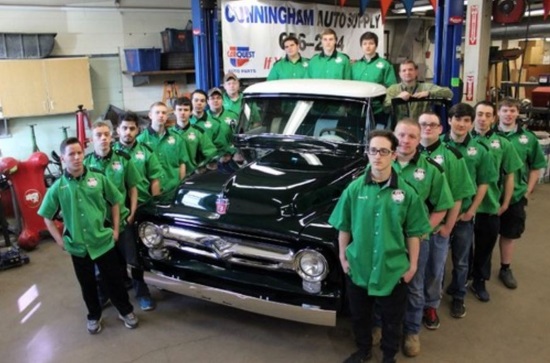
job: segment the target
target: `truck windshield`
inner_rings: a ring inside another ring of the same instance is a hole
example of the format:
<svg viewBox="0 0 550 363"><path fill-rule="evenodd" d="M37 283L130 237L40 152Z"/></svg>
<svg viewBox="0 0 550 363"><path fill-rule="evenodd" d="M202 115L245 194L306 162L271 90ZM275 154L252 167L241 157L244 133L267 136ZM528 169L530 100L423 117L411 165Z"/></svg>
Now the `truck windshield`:
<svg viewBox="0 0 550 363"><path fill-rule="evenodd" d="M334 100L317 98L277 97L249 97L245 98L239 124L239 132L251 135L264 134L299 135L308 136L339 143L362 143L364 136L367 117L367 100Z"/></svg>

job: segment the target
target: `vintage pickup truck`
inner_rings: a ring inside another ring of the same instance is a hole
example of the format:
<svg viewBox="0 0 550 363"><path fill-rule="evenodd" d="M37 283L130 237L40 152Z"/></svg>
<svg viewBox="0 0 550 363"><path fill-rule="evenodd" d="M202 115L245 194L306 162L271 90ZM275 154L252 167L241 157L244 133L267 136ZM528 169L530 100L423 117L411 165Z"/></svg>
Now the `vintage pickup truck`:
<svg viewBox="0 0 550 363"><path fill-rule="evenodd" d="M184 180L172 194L155 200L139 209L136 218L139 250L143 258L146 282L158 288L270 316L321 325L335 325L336 317L344 302L344 280L338 257L337 232L326 222L344 188L364 171L367 161L364 155L365 137L372 126L371 100L375 97L384 97L386 89L382 86L366 82L331 80L282 80L255 84L244 90L243 109L235 131L234 145L237 151L230 161L220 166L217 170L194 174Z"/></svg>

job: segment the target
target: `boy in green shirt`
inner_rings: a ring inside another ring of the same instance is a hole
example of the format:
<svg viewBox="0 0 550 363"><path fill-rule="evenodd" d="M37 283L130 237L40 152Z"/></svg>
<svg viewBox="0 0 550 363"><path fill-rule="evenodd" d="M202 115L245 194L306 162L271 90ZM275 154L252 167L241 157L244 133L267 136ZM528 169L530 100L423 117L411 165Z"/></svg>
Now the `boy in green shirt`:
<svg viewBox="0 0 550 363"><path fill-rule="evenodd" d="M323 50L318 54L314 55L311 59L309 64L306 78L317 79L332 79L351 80L351 67L350 60L347 54L339 52L336 49L337 36L335 31L331 29L325 29L321 34L321 41Z"/></svg>
<svg viewBox="0 0 550 363"><path fill-rule="evenodd" d="M176 124L173 129L183 140L189 157L189 161L187 167L189 174L208 163L214 160L218 153L216 148L207 134L200 126L195 125L191 125L190 119L192 111L192 101L185 97L176 99L175 106Z"/></svg>
<svg viewBox="0 0 550 363"><path fill-rule="evenodd" d="M222 152L229 155L234 153L234 149L232 145L233 141L233 130L235 129L238 122L238 115L231 110L227 110L223 107L222 92L219 88L213 88L208 91L208 98L207 102L209 107L206 113L210 119L218 121L220 125L219 139L222 145Z"/></svg>
<svg viewBox="0 0 550 363"><path fill-rule="evenodd" d="M229 132L229 128L226 124L222 125L220 120L210 117L206 111L207 99L207 95L205 91L201 90L196 90L191 94L192 110L192 115L190 119L191 124L199 127L204 130L206 134L210 137L219 154L223 154L227 147L227 133Z"/></svg>
<svg viewBox="0 0 550 363"><path fill-rule="evenodd" d="M293 34L284 39L282 45L286 55L275 62L267 78L267 81L287 79L301 79L306 77L307 71L309 64L309 59L301 56L299 52L299 41Z"/></svg>
<svg viewBox="0 0 550 363"><path fill-rule="evenodd" d="M499 133L511 142L523 163L523 167L516 171L515 178L514 190L509 208L500 217L500 236L501 268L499 274L499 278L505 286L511 289L517 288L517 282L512 273L510 266L513 255L514 241L520 238L524 231L526 218L525 208L529 197L533 191L540 175L540 169L546 167L546 161L540 145L535 135L517 124L517 119L519 115L519 101L509 98L501 100L498 109L499 123L497 128Z"/></svg>
<svg viewBox="0 0 550 363"><path fill-rule="evenodd" d="M498 181L489 183L486 195L482 202L478 207L474 223L474 243L472 267L472 280L470 288L478 300L485 302L489 301L490 297L485 285L485 281L490 279L492 252L498 238L500 226L500 215L509 208L514 188L514 173L522 167L523 163L519 158L515 149L507 139L500 135L492 129L496 113L494 105L486 101L479 101L475 107L475 119L474 124L475 130L472 131L472 136L487 147L500 177Z"/></svg>
<svg viewBox="0 0 550 363"><path fill-rule="evenodd" d="M345 189L329 219L329 223L339 231L338 237L340 260L347 282L347 292L352 318L354 334L358 348L345 362L360 362L368 360L372 355L372 334L374 305L378 302L381 310L382 324L382 340L383 362L393 362L399 349L400 339L400 332L407 301L407 286L416 272L420 238L430 232L430 225L422 202L412 187L392 169L392 163L399 140L390 132L385 130L377 130L370 133L367 151L370 163L364 175L354 181Z"/></svg>
<svg viewBox="0 0 550 363"><path fill-rule="evenodd" d="M223 105L226 110L232 110L235 114L240 115L242 108L242 102L243 96L240 90L240 82L237 76L232 72L228 72L224 77L224 88L225 92L223 95Z"/></svg>
<svg viewBox="0 0 550 363"><path fill-rule="evenodd" d="M82 291L83 298L88 310L87 321L87 329L90 334L98 334L102 328L101 312L102 308L99 300L94 268L96 265L104 277L103 283L108 296L119 312L119 317L128 328L137 328L138 320L133 311L120 270L119 258L114 247L119 235L119 206L123 201L123 197L117 189L103 174L87 169L83 164L84 155L82 146L75 137L62 141L60 148L60 155L65 167L63 175L49 188L37 213L43 217L48 230L57 244L71 255L74 270ZM63 215L64 223L63 235L58 230L53 220L60 210ZM111 226L104 225L109 211L112 216Z"/></svg>
<svg viewBox="0 0 550 363"><path fill-rule="evenodd" d="M463 199L459 216L451 233L450 244L453 267L451 283L447 289L447 293L452 296L451 316L455 318L463 318L466 314L466 308L464 304L464 300L466 293L466 285L468 278L470 255L473 244L473 238L474 218L478 208L485 196L490 183L496 183L499 178L492 158L489 154L488 148L471 137L469 133L473 125L475 114L473 107L465 103L458 103L449 109L449 118L450 132L441 138L444 142L460 151L468 169L468 173L477 188L474 196Z"/></svg>
<svg viewBox="0 0 550 363"><path fill-rule="evenodd" d="M168 112L167 106L161 102L157 102L150 106L149 117L151 120L151 125L146 129L141 132L137 138L138 141L145 144L151 148L156 155L159 161L163 171L162 176L160 181L161 189L164 192L172 190L176 188L184 178L186 174L186 163L188 163L188 155L182 139L173 131L165 128Z"/></svg>
<svg viewBox="0 0 550 363"><path fill-rule="evenodd" d="M380 57L376 51L378 44L378 37L375 33L367 32L361 36L360 41L361 48L363 49L364 55L361 59L357 60L351 67L351 80L373 82L384 86L387 88L397 83L393 65L386 60ZM377 128L387 128L387 116L384 111L382 103L384 99L375 98L372 102L373 111Z"/></svg>

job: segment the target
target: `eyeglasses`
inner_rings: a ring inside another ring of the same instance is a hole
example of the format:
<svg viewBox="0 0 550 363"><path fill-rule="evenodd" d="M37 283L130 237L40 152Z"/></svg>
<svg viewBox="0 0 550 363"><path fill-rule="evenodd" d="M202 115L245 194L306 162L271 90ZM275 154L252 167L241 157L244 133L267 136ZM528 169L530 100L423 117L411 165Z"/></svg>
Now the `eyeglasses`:
<svg viewBox="0 0 550 363"><path fill-rule="evenodd" d="M438 127L441 125L438 123L419 123L420 127L423 128L431 128L433 129Z"/></svg>
<svg viewBox="0 0 550 363"><path fill-rule="evenodd" d="M366 154L373 156L377 154L378 153L382 156L387 156L391 154L392 152L393 151L385 148L382 148L378 149L373 147L369 147L366 152L368 153Z"/></svg>

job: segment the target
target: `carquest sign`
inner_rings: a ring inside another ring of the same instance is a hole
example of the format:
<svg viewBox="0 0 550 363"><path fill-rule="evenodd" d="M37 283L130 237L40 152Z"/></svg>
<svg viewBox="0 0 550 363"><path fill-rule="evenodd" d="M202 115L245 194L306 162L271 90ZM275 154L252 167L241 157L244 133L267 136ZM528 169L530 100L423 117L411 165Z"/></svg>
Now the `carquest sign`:
<svg viewBox="0 0 550 363"><path fill-rule="evenodd" d="M363 16L359 16L358 9L335 6L276 1L223 0L222 5L222 25L224 72L233 72L241 78L259 78L266 77L276 60L284 56L283 40L291 34L298 37L301 55L309 58L322 50L320 33L326 28L332 28L337 34L337 49L347 54L353 59L358 59L363 55L359 42L360 36L367 31L373 32L379 36L378 53L384 54L384 31L379 10L368 9Z"/></svg>

